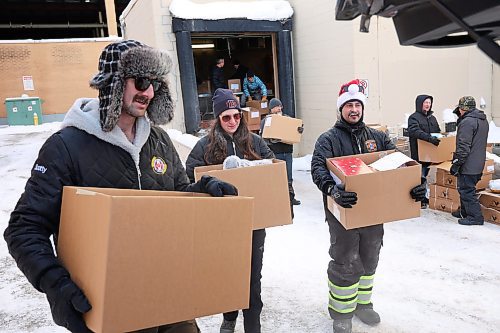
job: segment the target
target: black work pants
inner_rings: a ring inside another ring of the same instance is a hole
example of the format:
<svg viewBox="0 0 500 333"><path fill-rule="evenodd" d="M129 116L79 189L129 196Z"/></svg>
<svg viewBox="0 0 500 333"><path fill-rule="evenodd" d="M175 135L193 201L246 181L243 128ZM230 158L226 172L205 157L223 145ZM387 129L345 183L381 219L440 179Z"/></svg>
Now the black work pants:
<svg viewBox="0 0 500 333"><path fill-rule="evenodd" d="M260 316L263 305L261 298L261 280L262 276L261 274L263 263L264 244L265 242L266 233L265 229L253 230L252 247L251 272L249 308L243 310L244 324L245 333L260 333L261 331ZM238 311L231 311L233 312L224 313L224 319L230 321L236 320L238 315Z"/></svg>
<svg viewBox="0 0 500 333"><path fill-rule="evenodd" d="M466 217L466 218L475 222L483 222L484 220L481 210L480 205L478 198L476 194L476 185L481 178L482 174L474 175L467 175L459 174L457 178L458 191L460 195L461 211L462 216Z"/></svg>

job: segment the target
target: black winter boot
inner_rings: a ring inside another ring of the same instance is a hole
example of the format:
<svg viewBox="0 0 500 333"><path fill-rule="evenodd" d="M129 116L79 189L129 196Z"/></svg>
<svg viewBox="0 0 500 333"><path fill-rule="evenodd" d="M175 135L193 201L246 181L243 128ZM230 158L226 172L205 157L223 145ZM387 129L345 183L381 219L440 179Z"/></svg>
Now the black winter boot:
<svg viewBox="0 0 500 333"><path fill-rule="evenodd" d="M355 315L364 323L371 326L378 324L381 320L379 314L371 308L369 307L360 307L362 308L357 308L354 312Z"/></svg>
<svg viewBox="0 0 500 333"><path fill-rule="evenodd" d="M229 321L224 319L222 324L220 328L220 333L234 333L235 330L236 320L232 321Z"/></svg>
<svg viewBox="0 0 500 333"><path fill-rule="evenodd" d="M333 324L333 333L352 333L352 318L347 318L349 319L334 319Z"/></svg>

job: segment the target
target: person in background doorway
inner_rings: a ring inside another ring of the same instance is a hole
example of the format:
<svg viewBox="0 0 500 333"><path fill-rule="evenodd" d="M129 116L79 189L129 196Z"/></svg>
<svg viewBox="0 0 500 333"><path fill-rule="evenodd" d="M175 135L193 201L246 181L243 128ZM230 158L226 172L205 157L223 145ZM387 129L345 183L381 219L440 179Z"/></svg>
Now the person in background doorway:
<svg viewBox="0 0 500 333"><path fill-rule="evenodd" d="M223 70L225 63L224 58L221 57L216 60L216 63L211 72L211 78L210 76L212 87L212 91L214 91L220 88L227 88L227 83L224 77L224 68Z"/></svg>
<svg viewBox="0 0 500 333"><path fill-rule="evenodd" d="M232 63L235 70L235 71L231 77L229 78L232 79L239 79L240 81L240 87L243 87L243 83L247 73L248 69L248 67L240 63L241 62L237 59L233 59Z"/></svg>
<svg viewBox="0 0 500 333"><path fill-rule="evenodd" d="M293 145L284 143L277 139L264 139L277 158L286 162L287 171L287 175L290 197L290 201L292 205L299 205L302 203L295 198L295 192L292 184L293 184L292 170L293 158L292 154L293 152ZM261 121L260 130L260 134L262 137L265 122L268 117L273 114L289 116L283 113L283 106L280 100L276 98L272 98L269 103L269 114Z"/></svg>
<svg viewBox="0 0 500 333"><path fill-rule="evenodd" d="M167 54L133 40L125 40L105 47L99 60L99 72L90 82L90 86L99 91L99 98L78 98L63 119L61 130L51 136L41 148L23 193L10 217L4 236L10 253L31 284L39 291L46 294L55 323L75 333L91 333L81 315L91 310L91 304L54 252L51 236L57 246L63 191L63 186L72 186L198 192L208 193L214 196L233 195L238 194L234 186L210 177L191 184L176 150L167 133L157 125L168 123L172 119L174 108L167 76L171 67L171 61ZM200 333L194 319L182 322L142 329L140 333ZM172 307L176 305L172 299Z"/></svg>
<svg viewBox="0 0 500 333"><path fill-rule="evenodd" d="M191 181L194 181L194 169L199 166L221 164L229 155L236 155L240 158L250 160L271 159L275 156L261 137L248 131L247 124L241 112L241 108L237 99L229 89L218 89L215 93L213 99L213 108L215 116L215 120L208 135L200 139L193 148L186 161L186 172ZM249 308L243 310L245 333L261 333L260 317L263 305L261 297L261 284L264 246L266 234L265 229L253 230L252 248ZM220 329L220 333L234 333L238 311L223 314L224 319Z"/></svg>
<svg viewBox="0 0 500 333"><path fill-rule="evenodd" d="M481 178L483 169L485 164L487 139L489 130L488 122L483 111L476 109L476 102L472 96L465 96L460 98L457 109L460 114L457 131L456 144L456 149L454 154L450 173L457 177L457 185L460 196L460 210L451 214L459 218L458 223L462 225L484 225L484 219L476 192L476 185Z"/></svg>
<svg viewBox="0 0 500 333"><path fill-rule="evenodd" d="M379 255L382 245L384 230L383 224L346 230L330 211L327 204L327 196L331 196L336 203L342 207L349 209L358 202L357 193L346 191L343 184L337 184L331 175L327 165L328 158L368 153L395 149L394 145L389 138L386 133L367 127L363 121L366 98L363 87L357 78L341 86L337 103L337 121L333 127L321 135L316 142L311 163L311 174L314 182L323 194L323 203L330 234L330 252L331 260L328 267L329 302L328 309L333 322L333 333L352 333L352 316L357 316L364 324L375 325L380 322L380 316L373 308L373 304L371 300L376 269L379 261ZM417 201L423 200L426 190L423 184L414 187L408 194ZM377 215L372 217L377 220Z"/></svg>
<svg viewBox="0 0 500 333"><path fill-rule="evenodd" d="M259 77L255 75L252 70L248 70L245 78L243 84L243 94L241 98L241 106L244 107L246 106L246 101L255 100L265 102L267 101L267 90L265 85Z"/></svg>
<svg viewBox="0 0 500 333"><path fill-rule="evenodd" d="M417 95L415 102L415 111L408 119L408 132L410 143L411 158L418 162L422 165L422 177L426 178L429 172L429 167L431 163L425 162L420 162L418 154L418 139L429 142L436 146L440 143L439 139L431 135L431 133L440 133L441 131L437 120L432 111L433 97L429 95ZM427 197L421 204L422 208L427 208L428 202Z"/></svg>

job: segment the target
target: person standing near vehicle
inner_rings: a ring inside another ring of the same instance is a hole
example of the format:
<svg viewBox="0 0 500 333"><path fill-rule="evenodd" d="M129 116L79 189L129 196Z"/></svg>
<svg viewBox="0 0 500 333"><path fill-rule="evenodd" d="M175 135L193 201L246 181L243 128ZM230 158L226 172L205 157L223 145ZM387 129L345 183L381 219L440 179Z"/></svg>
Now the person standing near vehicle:
<svg viewBox="0 0 500 333"><path fill-rule="evenodd" d="M462 225L484 225L484 219L476 192L476 185L481 178L483 169L485 164L487 139L489 130L489 126L484 112L477 109L475 99L471 96L465 96L459 99L458 110L460 114L457 131L456 144L456 149L454 154L450 173L457 177L457 185L460 196L460 207L458 223Z"/></svg>
<svg viewBox="0 0 500 333"><path fill-rule="evenodd" d="M380 316L373 308L373 304L371 300L374 279L377 266L384 233L384 229L382 224L346 230L328 209L327 202L327 196L332 196L336 203L345 208L350 208L357 203L357 196L355 192L346 191L344 185L335 183L326 164L328 158L360 154L395 149L394 145L385 133L366 126L363 120L366 98L363 87L357 78L341 86L337 103L337 121L333 127L319 137L316 143L311 163L311 173L313 181L322 192L326 220L329 226L330 238L330 252L331 260L328 267L329 301L328 309L333 322L333 333L352 333L352 319L355 314L364 324L375 325L380 322ZM418 202L424 199L426 190L424 185L418 185L411 190L409 195Z"/></svg>
<svg viewBox="0 0 500 333"><path fill-rule="evenodd" d="M55 323L75 333L90 333L81 315L91 310L91 305L54 252L51 236L57 246L63 190L63 186L72 186L198 192L204 192L216 196L238 194L234 186L211 177L204 178L194 185L190 183L177 153L167 133L156 125L169 123L173 116L173 104L167 77L171 67L171 61L167 54L132 39L106 45L99 59L99 72L90 82L90 86L99 90L99 98L79 98L73 105L63 120L62 129L50 137L42 146L23 193L12 214L4 235L10 253L23 273L37 290L46 294ZM144 329L140 333L200 333L194 319L182 322Z"/></svg>

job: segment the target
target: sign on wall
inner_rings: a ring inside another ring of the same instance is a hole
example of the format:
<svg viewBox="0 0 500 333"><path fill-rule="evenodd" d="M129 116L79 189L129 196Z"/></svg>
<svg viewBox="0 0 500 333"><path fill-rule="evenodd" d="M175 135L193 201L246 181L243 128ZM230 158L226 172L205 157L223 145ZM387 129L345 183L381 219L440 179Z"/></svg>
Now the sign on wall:
<svg viewBox="0 0 500 333"><path fill-rule="evenodd" d="M31 90L35 90L34 88L34 84L32 76L23 76L22 78L23 82L23 86L25 91Z"/></svg>

